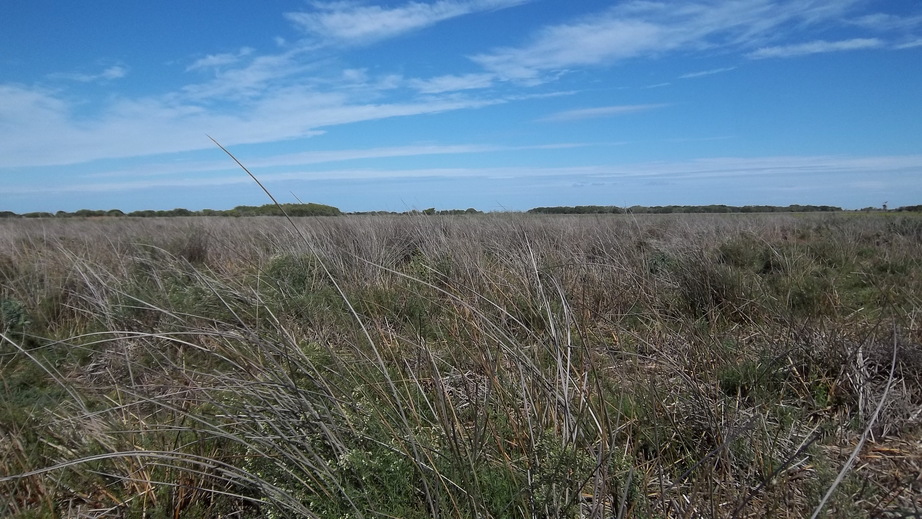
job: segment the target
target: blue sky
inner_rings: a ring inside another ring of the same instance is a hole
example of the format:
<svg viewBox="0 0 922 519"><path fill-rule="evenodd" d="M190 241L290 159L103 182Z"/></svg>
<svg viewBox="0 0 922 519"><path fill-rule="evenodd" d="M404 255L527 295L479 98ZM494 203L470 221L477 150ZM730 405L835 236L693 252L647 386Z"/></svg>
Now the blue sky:
<svg viewBox="0 0 922 519"><path fill-rule="evenodd" d="M549 205L826 204L852 208L922 204L922 4L916 1L804 0L666 1L518 0L187 2L3 0L0 13L0 210L20 212L89 209L221 209L269 202L255 184L207 138L209 134L235 153L283 202L323 202L348 211L475 207L483 211L520 210Z"/></svg>

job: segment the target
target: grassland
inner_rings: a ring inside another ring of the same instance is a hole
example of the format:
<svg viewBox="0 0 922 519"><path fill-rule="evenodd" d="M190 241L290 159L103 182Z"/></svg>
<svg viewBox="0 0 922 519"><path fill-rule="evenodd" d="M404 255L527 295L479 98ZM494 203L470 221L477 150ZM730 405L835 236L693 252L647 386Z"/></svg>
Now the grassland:
<svg viewBox="0 0 922 519"><path fill-rule="evenodd" d="M912 215L835 213L803 215L499 215L303 218L291 225L282 218L0 219L0 376L0 516L11 517L811 517L880 517L919 512L922 456L922 219Z"/></svg>

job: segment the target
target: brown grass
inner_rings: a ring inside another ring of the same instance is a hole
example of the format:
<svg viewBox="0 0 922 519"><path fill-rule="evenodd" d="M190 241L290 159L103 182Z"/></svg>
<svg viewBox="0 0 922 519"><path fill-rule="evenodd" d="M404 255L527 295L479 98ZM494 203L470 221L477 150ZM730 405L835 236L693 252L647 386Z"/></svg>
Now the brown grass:
<svg viewBox="0 0 922 519"><path fill-rule="evenodd" d="M917 464L922 400L922 344L919 327L922 219L901 215L695 215L545 216L506 214L449 217L387 216L296 219L297 232L279 218L0 220L1 372L4 382L0 408L0 489L10 498L0 514L23 517L174 516L626 517L807 517L819 508L828 517L908 513L921 506ZM853 451L857 462L833 484Z"/></svg>

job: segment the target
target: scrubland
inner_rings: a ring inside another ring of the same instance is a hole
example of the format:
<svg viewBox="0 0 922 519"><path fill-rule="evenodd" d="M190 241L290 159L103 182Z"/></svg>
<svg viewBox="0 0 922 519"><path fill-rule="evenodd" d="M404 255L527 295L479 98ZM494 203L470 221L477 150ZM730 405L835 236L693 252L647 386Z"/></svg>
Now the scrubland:
<svg viewBox="0 0 922 519"><path fill-rule="evenodd" d="M544 216L523 214L301 218L120 218L0 219L0 496L0 515L7 517L594 517L908 517L922 509L922 330L922 219L915 214L837 214Z"/></svg>

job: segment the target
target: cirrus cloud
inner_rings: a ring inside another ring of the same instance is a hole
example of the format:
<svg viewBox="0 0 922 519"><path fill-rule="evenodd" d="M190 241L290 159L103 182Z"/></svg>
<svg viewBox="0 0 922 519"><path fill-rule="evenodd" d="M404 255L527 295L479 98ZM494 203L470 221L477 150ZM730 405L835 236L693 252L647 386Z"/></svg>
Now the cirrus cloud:
<svg viewBox="0 0 922 519"><path fill-rule="evenodd" d="M244 47L235 53L228 53L210 54L195 61L186 68L186 71L215 68L237 64L243 58L253 53L255 50L249 47Z"/></svg>
<svg viewBox="0 0 922 519"><path fill-rule="evenodd" d="M667 106L666 104L644 104L642 105L628 105L610 106L571 110L564 111L553 114L540 120L546 122L570 121L575 120L616 116L646 111L661 108Z"/></svg>
<svg viewBox="0 0 922 519"><path fill-rule="evenodd" d="M86 73L54 73L47 75L51 79L67 80L85 83L100 81L108 81L122 78L126 76L128 71L127 67L120 65L112 65L99 72L94 74Z"/></svg>
<svg viewBox="0 0 922 519"><path fill-rule="evenodd" d="M344 44L364 44L397 36L409 32L431 26L441 21L476 12L506 8L525 3L530 0L441 0L431 3L411 2L395 7L385 7L377 5L361 5L348 2L312 2L313 10L306 12L286 12L285 17L303 31L322 40Z"/></svg>
<svg viewBox="0 0 922 519"><path fill-rule="evenodd" d="M754 59L795 57L812 54L858 50L879 48L884 46L884 42L876 38L858 38L847 40L829 42L831 41L820 40L799 44L769 47L764 47L748 54L747 56Z"/></svg>
<svg viewBox="0 0 922 519"><path fill-rule="evenodd" d="M533 84L543 82L560 72L579 67L610 65L632 59L658 57L668 53L687 52L725 48L752 48L811 25L836 21L844 15L857 0L841 0L837 2L804 2L759 0L742 0L735 2L703 1L678 4L650 1L636 1L626 2L591 16L559 24L546 26L534 33L526 43L520 46L502 47L471 56L472 60L499 78ZM869 45L870 41L858 40L858 44Z"/></svg>

